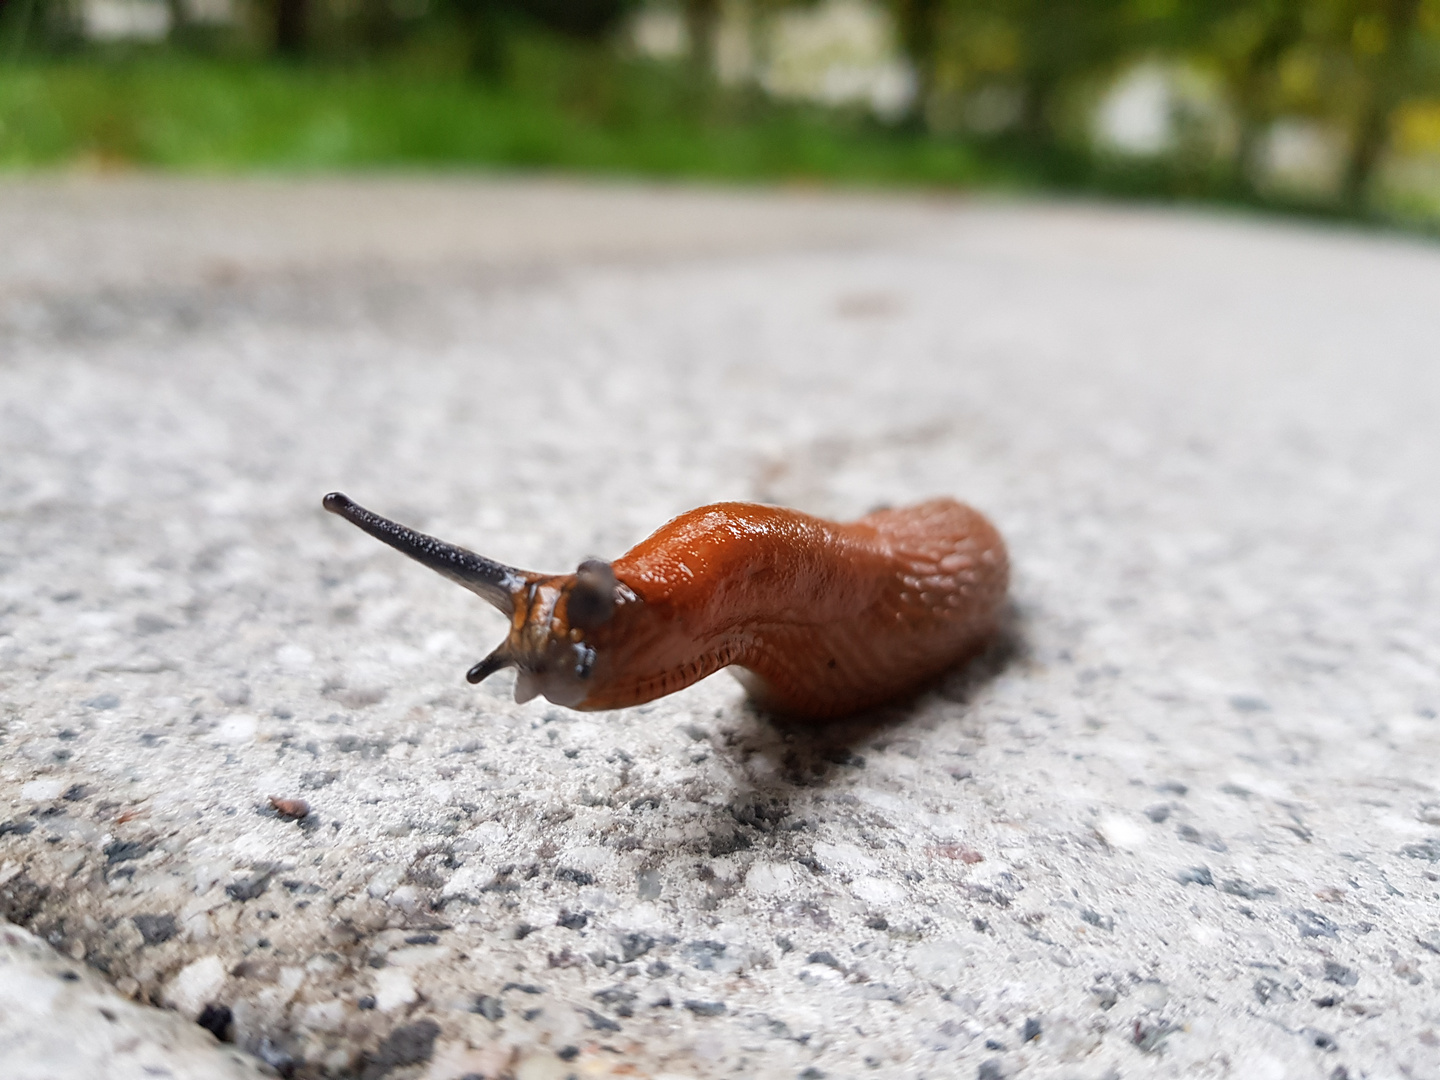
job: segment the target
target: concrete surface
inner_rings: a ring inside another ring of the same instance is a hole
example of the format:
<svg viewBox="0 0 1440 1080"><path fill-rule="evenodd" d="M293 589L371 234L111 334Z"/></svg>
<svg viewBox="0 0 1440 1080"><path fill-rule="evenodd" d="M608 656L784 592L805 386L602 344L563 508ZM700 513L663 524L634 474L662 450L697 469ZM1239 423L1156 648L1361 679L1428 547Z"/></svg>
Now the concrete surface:
<svg viewBox="0 0 1440 1080"><path fill-rule="evenodd" d="M1418 242L1200 215L1091 207L785 196L398 178L349 182L54 181L0 186L0 914L51 944L49 955L7 930L0 1002L86 964L124 996L197 1017L279 1071L306 1077L638 1076L1415 1078L1440 1076L1440 544L1439 250ZM503 560L543 570L620 552L677 511L720 498L772 499L835 516L945 492L992 514L1014 553L1017 645L902 706L820 731L780 731L750 711L725 675L651 706L595 716L508 700L508 675L475 690L461 676L502 633L493 611L319 510L328 489ZM94 1077L83 1046L32 1036L35 1025L82 1025L83 994L42 1012L5 1005L0 1044L26 1077ZM234 1076L233 1049L214 1046L211 1063L150 1061L175 1076ZM121 1021L158 1048L175 1016L134 1005ZM300 822L278 816L270 797L307 800Z"/></svg>
<svg viewBox="0 0 1440 1080"><path fill-rule="evenodd" d="M0 923L0 1057L7 1080L45 1080L58 1074L102 1080L172 1076L243 1080L275 1075L251 1056L235 1048L220 1050L213 1036L184 1017L127 1000L116 993L106 980L84 965L57 955L48 945L16 926Z"/></svg>

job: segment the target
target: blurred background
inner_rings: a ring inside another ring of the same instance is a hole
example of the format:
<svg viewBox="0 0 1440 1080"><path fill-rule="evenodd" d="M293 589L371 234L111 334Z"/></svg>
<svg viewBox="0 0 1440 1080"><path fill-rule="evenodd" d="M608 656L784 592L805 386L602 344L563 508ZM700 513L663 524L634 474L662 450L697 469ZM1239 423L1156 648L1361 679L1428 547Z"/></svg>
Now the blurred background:
<svg viewBox="0 0 1440 1080"><path fill-rule="evenodd" d="M568 170L621 175L920 187L1087 191L1135 197L1229 202L1326 215L1367 216L1427 229L1440 222L1440 0L666 0L0 0L0 165L9 169L63 165L232 170L479 166Z"/></svg>

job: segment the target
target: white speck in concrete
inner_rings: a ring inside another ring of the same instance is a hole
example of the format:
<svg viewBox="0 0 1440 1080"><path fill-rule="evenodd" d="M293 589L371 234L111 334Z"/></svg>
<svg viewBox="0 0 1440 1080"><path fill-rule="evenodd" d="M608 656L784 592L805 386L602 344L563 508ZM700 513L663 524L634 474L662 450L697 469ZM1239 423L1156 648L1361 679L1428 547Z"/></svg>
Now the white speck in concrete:
<svg viewBox="0 0 1440 1080"><path fill-rule="evenodd" d="M306 1026L318 1031L327 1032L336 1030L343 1024L347 1010L344 1002L335 1000L307 1005L302 1013Z"/></svg>
<svg viewBox="0 0 1440 1080"><path fill-rule="evenodd" d="M468 845L465 850L480 851L496 846L505 840L507 835L507 830L497 822L491 821L482 823L466 832L457 844Z"/></svg>
<svg viewBox="0 0 1440 1080"><path fill-rule="evenodd" d="M181 969L165 988L164 997L166 1004L192 1019L200 1014L205 1005L212 1001L226 981L226 970L218 957L210 955L191 962Z"/></svg>
<svg viewBox="0 0 1440 1080"><path fill-rule="evenodd" d="M393 950L386 955L387 964L399 967L418 967L428 964L441 962L453 954L453 950L443 944L409 946Z"/></svg>
<svg viewBox="0 0 1440 1080"><path fill-rule="evenodd" d="M851 887L854 895L872 905L883 907L904 903L907 891L897 882L877 877L857 879Z"/></svg>
<svg viewBox="0 0 1440 1080"><path fill-rule="evenodd" d="M215 737L222 742L236 744L246 743L255 740L258 727L258 720L254 715L243 713L234 713L222 719L215 729Z"/></svg>
<svg viewBox="0 0 1440 1080"><path fill-rule="evenodd" d="M580 871L597 872L608 869L615 860L615 853L607 848L591 846L569 848L561 854L559 861L563 867Z"/></svg>
<svg viewBox="0 0 1440 1080"><path fill-rule="evenodd" d="M466 1076L489 1077L502 1075L508 1071L508 1065L513 1053L512 1047L506 1042L494 1042L487 1045L473 1046L466 1043L451 1041L443 1041L436 1044L430 1064L425 1075L425 1080L460 1080Z"/></svg>
<svg viewBox="0 0 1440 1080"><path fill-rule="evenodd" d="M787 864L765 861L760 861L751 865L745 880L748 889L760 896L772 896L790 891L796 885L796 874L794 868Z"/></svg>
<svg viewBox="0 0 1440 1080"><path fill-rule="evenodd" d="M516 1080L564 1080L573 1070L553 1053L546 1051L526 1055L518 1064L515 1069Z"/></svg>
<svg viewBox="0 0 1440 1080"><path fill-rule="evenodd" d="M1151 979L1142 981L1135 988L1135 997L1137 1002L1148 1008L1157 1009L1163 1007L1169 999L1169 989L1165 983L1158 980Z"/></svg>
<svg viewBox="0 0 1440 1080"><path fill-rule="evenodd" d="M23 799L34 801L48 801L58 798L65 789L65 784L63 780L47 778L28 782L22 786L20 794Z"/></svg>
<svg viewBox="0 0 1440 1080"><path fill-rule="evenodd" d="M401 885L390 892L386 898L389 905L412 913L420 907L422 900L421 892L415 885Z"/></svg>
<svg viewBox="0 0 1440 1080"><path fill-rule="evenodd" d="M371 878L367 887L368 895L377 899L386 897L395 890L405 875L405 868L398 866L386 866L375 873Z"/></svg>
<svg viewBox="0 0 1440 1080"><path fill-rule="evenodd" d="M299 672L308 669L314 662L314 654L308 649L293 643L287 643L276 649L275 656L276 661L284 668L293 672Z"/></svg>
<svg viewBox="0 0 1440 1080"><path fill-rule="evenodd" d="M479 863L465 865L456 870L446 882L442 889L442 895L447 897L464 896L477 896L496 879L495 868Z"/></svg>
<svg viewBox="0 0 1440 1080"><path fill-rule="evenodd" d="M1102 816L1096 823L1096 831L1103 841L1112 848L1127 851L1134 851L1146 845L1149 836L1138 822L1120 815L1111 814Z"/></svg>
<svg viewBox="0 0 1440 1080"><path fill-rule="evenodd" d="M398 968L386 967L375 972L373 982L375 991L376 1007L383 1012L390 1012L417 1001L417 993L412 977L407 971Z"/></svg>
<svg viewBox="0 0 1440 1080"><path fill-rule="evenodd" d="M814 854L825 866L852 873L871 873L881 870L881 864L854 844L818 842L814 846Z"/></svg>

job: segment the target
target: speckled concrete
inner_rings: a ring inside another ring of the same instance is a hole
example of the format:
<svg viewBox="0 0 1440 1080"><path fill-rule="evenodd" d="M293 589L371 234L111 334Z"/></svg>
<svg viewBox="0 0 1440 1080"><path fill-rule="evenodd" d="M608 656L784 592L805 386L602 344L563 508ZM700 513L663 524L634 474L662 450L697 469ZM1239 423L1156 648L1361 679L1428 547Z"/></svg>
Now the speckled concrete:
<svg viewBox="0 0 1440 1080"><path fill-rule="evenodd" d="M0 1060L6 1080L47 1080L59 1076L83 1077L87 1080L125 1080L161 1077L248 1080L275 1075L255 1058L235 1048L221 1049L214 1037L184 1017L132 1002L118 995L103 977L78 962L57 955L48 945L18 927L5 923L0 924Z"/></svg>
<svg viewBox="0 0 1440 1080"><path fill-rule="evenodd" d="M278 1070L304 1077L1066 1077L1423 1078L1440 1074L1440 498L1440 250L1419 243L1253 221L1091 207L716 194L451 180L227 184L134 181L0 187L0 246L27 254L0 274L0 910L55 947L25 978L88 966L124 995L196 1016ZM770 499L837 516L942 492L984 508L1009 538L1016 570L1013 642L910 703L828 730L782 732L751 712L726 675L649 706L596 716L509 701L510 676L471 689L462 675L502 634L498 615L318 508L330 488L496 558L543 570L620 552L677 511L722 498ZM52 1041L28 1077L98 1076ZM167 1066L175 1076L221 1076L235 1067L217 1043L211 1066ZM29 1014L6 1009L0 1039L17 1047ZM306 800L306 817L281 817L269 798Z"/></svg>

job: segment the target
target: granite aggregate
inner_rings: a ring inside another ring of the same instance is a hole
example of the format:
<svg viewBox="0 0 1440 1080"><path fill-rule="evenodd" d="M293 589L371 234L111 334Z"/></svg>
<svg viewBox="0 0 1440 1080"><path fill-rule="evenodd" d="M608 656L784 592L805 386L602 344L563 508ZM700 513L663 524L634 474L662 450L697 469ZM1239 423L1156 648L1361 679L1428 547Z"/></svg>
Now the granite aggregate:
<svg viewBox="0 0 1440 1080"><path fill-rule="evenodd" d="M1209 214L1075 204L719 192L498 180L172 181L140 178L0 185L0 226L19 258L0 274L0 919L0 1053L26 1078L157 1075L97 1068L86 1041L55 1036L109 1000L170 1075L549 1080L575 1076L1406 1079L1440 1076L1440 502L1433 491L1440 454L1440 247L1402 238ZM504 632L500 615L320 510L328 490L514 565L555 571L623 551L677 512L720 499L765 499L840 518L941 493L972 501L1008 538L1015 570L1011 624L989 654L906 702L826 727L791 727L756 713L726 674L652 704L598 715L512 700L509 674L470 688L462 675Z"/></svg>

